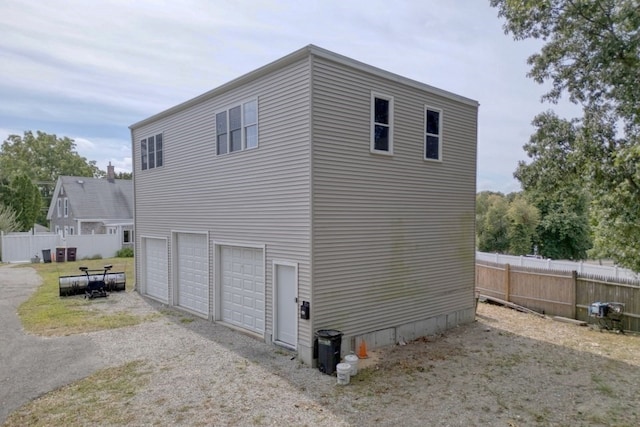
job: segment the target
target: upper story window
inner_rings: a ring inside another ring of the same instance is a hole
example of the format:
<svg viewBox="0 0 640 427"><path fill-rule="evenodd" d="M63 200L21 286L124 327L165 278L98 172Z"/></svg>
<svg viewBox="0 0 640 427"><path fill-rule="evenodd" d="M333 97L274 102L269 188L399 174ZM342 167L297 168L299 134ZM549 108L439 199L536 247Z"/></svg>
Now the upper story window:
<svg viewBox="0 0 640 427"><path fill-rule="evenodd" d="M69 214L68 202L68 198L64 198L64 217L67 218Z"/></svg>
<svg viewBox="0 0 640 427"><path fill-rule="evenodd" d="M158 134L141 140L140 146L141 158L141 169L144 170L151 169L163 166L163 134Z"/></svg>
<svg viewBox="0 0 640 427"><path fill-rule="evenodd" d="M243 150L255 148L258 146L258 111L257 100L252 100L232 107L216 114L216 153L220 155Z"/></svg>
<svg viewBox="0 0 640 427"><path fill-rule="evenodd" d="M370 149L372 153L393 154L393 97L380 94L372 93L371 100L371 134Z"/></svg>
<svg viewBox="0 0 640 427"><path fill-rule="evenodd" d="M62 215L62 199L58 198L57 201L57 216L59 219Z"/></svg>
<svg viewBox="0 0 640 427"><path fill-rule="evenodd" d="M429 107L425 107L425 139L424 156L425 160L433 160L442 161L442 110Z"/></svg>

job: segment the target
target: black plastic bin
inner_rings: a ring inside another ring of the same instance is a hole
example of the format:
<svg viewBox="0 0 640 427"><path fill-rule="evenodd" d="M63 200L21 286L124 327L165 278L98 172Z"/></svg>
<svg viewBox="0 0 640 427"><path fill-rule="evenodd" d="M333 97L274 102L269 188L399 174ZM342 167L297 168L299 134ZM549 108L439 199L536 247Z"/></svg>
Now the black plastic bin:
<svg viewBox="0 0 640 427"><path fill-rule="evenodd" d="M66 250L66 260L70 262L76 261L76 252L77 248L73 247L68 247Z"/></svg>
<svg viewBox="0 0 640 427"><path fill-rule="evenodd" d="M42 250L43 262L46 263L51 263L51 250L49 249L44 249Z"/></svg>
<svg viewBox="0 0 640 427"><path fill-rule="evenodd" d="M318 369L323 373L331 375L336 371L337 364L340 363L341 355L341 342L343 334L341 331L335 330L318 330L316 333L318 345Z"/></svg>
<svg viewBox="0 0 640 427"><path fill-rule="evenodd" d="M64 262L65 260L65 255L66 249L63 247L57 247L56 250L56 254L55 258L56 262Z"/></svg>

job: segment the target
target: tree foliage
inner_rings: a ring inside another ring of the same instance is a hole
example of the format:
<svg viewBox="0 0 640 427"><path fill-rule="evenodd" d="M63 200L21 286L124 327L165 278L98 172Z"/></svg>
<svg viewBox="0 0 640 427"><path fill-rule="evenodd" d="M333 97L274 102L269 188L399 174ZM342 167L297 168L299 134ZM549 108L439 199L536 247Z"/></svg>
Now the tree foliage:
<svg viewBox="0 0 640 427"><path fill-rule="evenodd" d="M20 231L27 231L33 227L42 211L42 198L38 187L25 175L15 176L11 181L4 181L0 186L0 202L12 209L15 214L15 220Z"/></svg>
<svg viewBox="0 0 640 427"><path fill-rule="evenodd" d="M19 228L18 222L16 221L16 217L15 213L11 208L0 203L0 231L7 233L10 232L17 231Z"/></svg>
<svg viewBox="0 0 640 427"><path fill-rule="evenodd" d="M538 209L541 218L534 241L540 255L555 259L566 259L579 260L587 258L587 253L592 244L590 232L588 194L581 182L581 172L584 166L579 151L581 134L579 121L575 120L569 121L560 118L552 112L546 112L537 116L532 123L538 128L524 147L526 153L533 160L528 164L521 161L514 175L520 182L527 198Z"/></svg>
<svg viewBox="0 0 640 427"><path fill-rule="evenodd" d="M533 244L536 234L536 230L540 221L540 215L538 209L534 206L526 201L524 197L516 197L510 204L507 212L507 216L509 221L508 227L509 253L516 255L524 255L533 253Z"/></svg>
<svg viewBox="0 0 640 427"><path fill-rule="evenodd" d="M60 138L55 135L38 131L35 135L30 131L25 131L23 136L11 135L3 142L0 152L0 170L4 178L11 178L17 175L25 174L35 181L42 182L55 182L60 175L96 177L104 176L104 172L97 167L95 161L89 161L77 153L75 141L67 137Z"/></svg>
<svg viewBox="0 0 640 427"><path fill-rule="evenodd" d="M539 83L551 83L551 88L542 99L556 103L566 94L571 101L582 106L584 115L578 120L564 121L547 117L538 127L538 133L559 132L563 137L548 140L546 150L531 156L539 165L526 172L519 169L521 182L539 180L534 187L543 192L561 187L573 196L588 193L591 204L592 228L594 232L594 254L609 256L624 266L640 271L640 174L639 170L640 122L640 6L639 0L532 0L528 1L490 0L490 4L498 9L498 14L505 19L504 29L516 39L534 38L544 41L542 49L528 58L531 67L529 76ZM562 217L560 223L569 224L571 219ZM568 179L554 180L565 175ZM569 234L577 231L563 230ZM565 212L572 205L565 205Z"/></svg>
<svg viewBox="0 0 640 427"><path fill-rule="evenodd" d="M537 208L524 199L521 195L515 194L504 195L500 193L482 192L476 196L476 221L477 243L478 250L485 252L509 253L515 255L523 255L531 253L536 232L539 221L539 214Z"/></svg>
<svg viewBox="0 0 640 427"><path fill-rule="evenodd" d="M5 140L0 148L0 180L11 183L27 178L32 182L36 184L41 194L40 211L36 221L42 224L46 223L46 213L57 178L62 175L96 177L104 176L106 174L98 168L95 161L89 161L77 153L75 141L67 137L60 138L55 135L38 131L35 135L30 131L25 131L23 136L11 135ZM29 196L13 193L13 201L4 201L15 209L21 224L31 220L31 205L38 203ZM25 181L19 181L23 184L15 184L27 186ZM27 203L24 207L19 203Z"/></svg>

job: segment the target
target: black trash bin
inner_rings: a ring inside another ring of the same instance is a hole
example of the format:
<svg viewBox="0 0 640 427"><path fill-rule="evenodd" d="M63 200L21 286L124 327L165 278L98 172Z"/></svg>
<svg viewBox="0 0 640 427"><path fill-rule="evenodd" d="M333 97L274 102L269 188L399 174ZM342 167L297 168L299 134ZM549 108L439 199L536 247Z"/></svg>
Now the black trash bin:
<svg viewBox="0 0 640 427"><path fill-rule="evenodd" d="M66 250L66 260L70 262L76 261L76 248L74 247L68 247Z"/></svg>
<svg viewBox="0 0 640 427"><path fill-rule="evenodd" d="M51 250L49 249L44 249L42 250L43 262L46 263L51 263Z"/></svg>
<svg viewBox="0 0 640 427"><path fill-rule="evenodd" d="M341 343L343 333L337 330L318 330L316 334L318 343L318 367L321 372L331 375L336 371L337 364L340 363Z"/></svg>
<svg viewBox="0 0 640 427"><path fill-rule="evenodd" d="M65 261L65 257L66 249L63 247L57 247L56 250L56 254L55 258L56 262L63 262Z"/></svg>

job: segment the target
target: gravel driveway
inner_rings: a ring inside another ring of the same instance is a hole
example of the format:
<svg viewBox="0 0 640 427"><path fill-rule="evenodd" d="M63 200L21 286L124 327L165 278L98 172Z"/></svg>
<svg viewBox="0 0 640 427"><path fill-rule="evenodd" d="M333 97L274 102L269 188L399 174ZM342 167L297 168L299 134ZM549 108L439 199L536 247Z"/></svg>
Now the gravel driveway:
<svg viewBox="0 0 640 427"><path fill-rule="evenodd" d="M132 293L112 293L108 300L91 305L96 310L126 310L142 314L160 311L163 315L150 322L131 327L82 335L101 367L120 366L133 360L142 361L147 382L134 394L119 402L110 402L114 410L126 418L129 425L205 425L410 426L483 426L574 425L639 426L640 338L634 335L619 335L540 318L501 307L485 304L479 304L477 322L457 328L443 335L371 352L370 369L362 370L348 386L336 386L336 379L300 364L290 352L266 344L227 328L162 306ZM77 425L89 425L80 412Z"/></svg>

